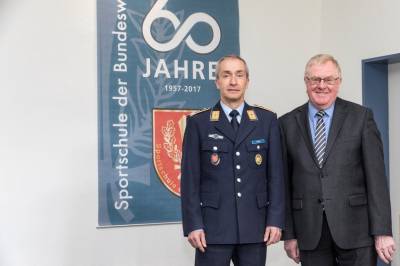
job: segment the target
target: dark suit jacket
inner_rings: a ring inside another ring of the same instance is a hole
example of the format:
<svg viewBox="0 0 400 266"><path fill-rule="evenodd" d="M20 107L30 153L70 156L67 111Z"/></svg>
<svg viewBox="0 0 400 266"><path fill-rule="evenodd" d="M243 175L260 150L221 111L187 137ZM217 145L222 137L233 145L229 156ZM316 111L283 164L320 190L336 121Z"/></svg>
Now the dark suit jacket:
<svg viewBox="0 0 400 266"><path fill-rule="evenodd" d="M181 189L182 215L184 233L185 237L192 231L198 229L205 229L207 244L225 244L256 243L263 242L265 227L269 225L284 228L284 184L282 169L282 160L279 131L276 115L272 112L245 104L237 137L219 103L213 109L204 111L188 117L183 146ZM211 121L212 111L219 111L219 121ZM257 120L251 120L246 111L253 110Z"/></svg>
<svg viewBox="0 0 400 266"><path fill-rule="evenodd" d="M390 202L384 166L383 149L380 134L374 121L371 110L356 104L337 98L328 139L324 162L322 169L318 167L314 153L308 119L308 104L303 105L280 118L281 134L284 156L284 164L287 192L287 220L283 239L297 239L301 250L313 250L319 242L324 208L333 239L340 248L348 249L372 245L374 235L391 235L391 223Z"/></svg>

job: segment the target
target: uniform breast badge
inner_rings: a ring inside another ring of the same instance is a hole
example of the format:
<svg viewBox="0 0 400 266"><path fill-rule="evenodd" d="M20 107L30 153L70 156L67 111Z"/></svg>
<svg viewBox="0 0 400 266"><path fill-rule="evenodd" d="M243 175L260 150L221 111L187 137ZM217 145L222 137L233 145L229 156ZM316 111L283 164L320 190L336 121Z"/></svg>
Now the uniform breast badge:
<svg viewBox="0 0 400 266"><path fill-rule="evenodd" d="M257 165L261 165L263 160L262 155L260 154L256 154L255 157L255 162Z"/></svg>
<svg viewBox="0 0 400 266"><path fill-rule="evenodd" d="M217 166L220 162L220 158L218 154L219 153L212 153L211 156L210 160L211 164Z"/></svg>

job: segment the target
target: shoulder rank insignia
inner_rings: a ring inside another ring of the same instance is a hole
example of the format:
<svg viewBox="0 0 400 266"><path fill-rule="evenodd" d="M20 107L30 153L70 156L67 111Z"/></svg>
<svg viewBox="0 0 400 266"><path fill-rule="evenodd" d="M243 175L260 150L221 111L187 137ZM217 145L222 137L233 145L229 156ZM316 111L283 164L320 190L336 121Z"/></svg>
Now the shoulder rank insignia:
<svg viewBox="0 0 400 266"><path fill-rule="evenodd" d="M210 115L210 121L219 121L220 111L216 110L217 111L212 111Z"/></svg>
<svg viewBox="0 0 400 266"><path fill-rule="evenodd" d="M247 110L247 113L249 120L254 121L258 120L257 116L254 110L250 109L251 110Z"/></svg>
<svg viewBox="0 0 400 266"><path fill-rule="evenodd" d="M201 113L205 111L210 110L210 108L205 108L194 112L189 115L192 116L193 116L197 114Z"/></svg>
<svg viewBox="0 0 400 266"><path fill-rule="evenodd" d="M275 112L273 111L272 110L262 106L258 105L254 105L254 107L255 107L266 110L270 112Z"/></svg>

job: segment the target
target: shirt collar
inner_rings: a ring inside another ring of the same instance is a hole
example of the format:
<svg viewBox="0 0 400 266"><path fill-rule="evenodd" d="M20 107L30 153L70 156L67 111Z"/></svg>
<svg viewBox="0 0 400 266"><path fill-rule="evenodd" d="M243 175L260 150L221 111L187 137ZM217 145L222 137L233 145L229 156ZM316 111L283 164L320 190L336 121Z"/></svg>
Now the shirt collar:
<svg viewBox="0 0 400 266"><path fill-rule="evenodd" d="M224 112L228 118L230 118L229 114L233 109L228 106L221 101L220 100L220 104ZM239 117L241 117L244 109L244 104L245 106L244 102L236 109L239 113Z"/></svg>
<svg viewBox="0 0 400 266"><path fill-rule="evenodd" d="M308 107L310 118L314 119L316 115L319 110L309 101L308 103ZM324 110L326 114L327 117L332 117L334 109L335 103L335 101L331 106L325 109Z"/></svg>

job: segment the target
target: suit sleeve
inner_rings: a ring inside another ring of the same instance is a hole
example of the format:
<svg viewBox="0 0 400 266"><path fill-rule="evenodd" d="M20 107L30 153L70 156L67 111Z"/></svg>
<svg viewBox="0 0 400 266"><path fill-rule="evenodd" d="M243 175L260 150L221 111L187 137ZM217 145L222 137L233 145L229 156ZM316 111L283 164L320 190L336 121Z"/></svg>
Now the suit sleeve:
<svg viewBox="0 0 400 266"><path fill-rule="evenodd" d="M385 174L383 147L379 131L373 118L372 110L367 109L362 136L362 147L363 163L366 179L370 226L370 231L371 235L392 235L390 199L386 175Z"/></svg>
<svg viewBox="0 0 400 266"><path fill-rule="evenodd" d="M286 138L281 119L280 122L280 131L282 151L283 163L283 171L285 190L285 214L286 216L285 221L285 225L282 238L285 240L296 239L294 228L293 218L292 214L291 185L290 177L291 175L291 159L288 155L286 142Z"/></svg>
<svg viewBox="0 0 400 266"><path fill-rule="evenodd" d="M267 217L267 226L275 226L283 229L285 221L285 204L284 183L282 169L282 158L280 137L278 124L277 119L275 113L271 122L269 136L268 165L267 169L268 183L268 187L269 203Z"/></svg>
<svg viewBox="0 0 400 266"><path fill-rule="evenodd" d="M184 235L187 236L191 231L204 228L201 212L200 201L200 178L201 174L200 159L200 140L198 128L196 126L195 122L192 117L187 117L187 123L183 141L183 146L182 163L181 167L182 171L181 180L181 197L182 219Z"/></svg>

